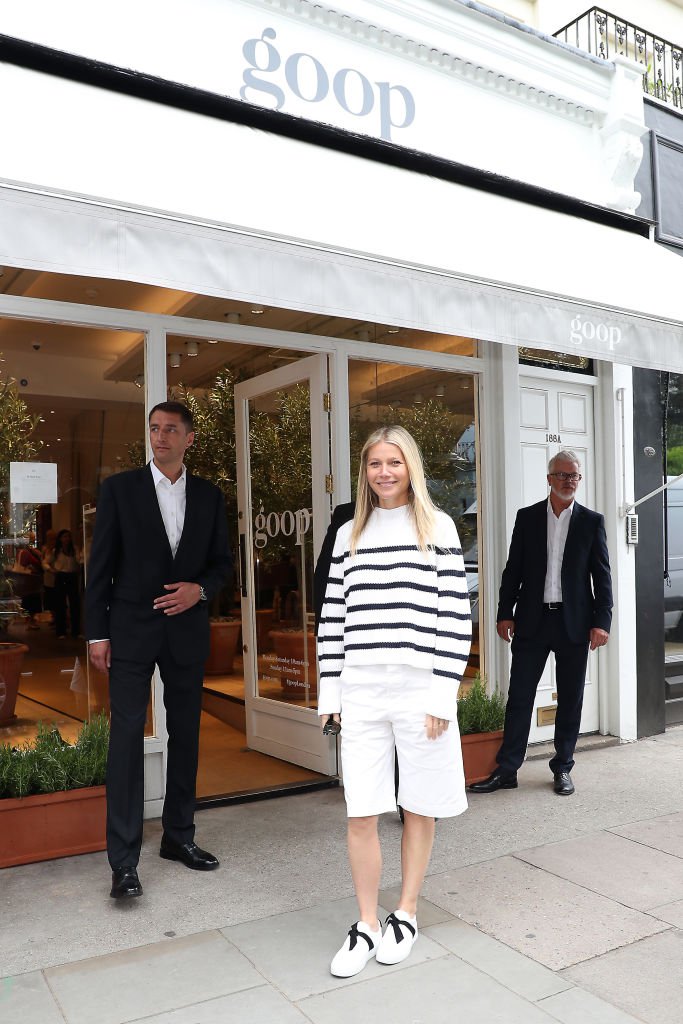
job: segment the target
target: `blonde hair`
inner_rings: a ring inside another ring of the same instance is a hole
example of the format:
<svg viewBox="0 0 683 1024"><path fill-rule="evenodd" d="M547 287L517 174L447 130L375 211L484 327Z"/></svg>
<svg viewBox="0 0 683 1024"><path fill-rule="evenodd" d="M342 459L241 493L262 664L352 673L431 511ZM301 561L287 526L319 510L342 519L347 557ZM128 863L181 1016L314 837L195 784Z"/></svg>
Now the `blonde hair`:
<svg viewBox="0 0 683 1024"><path fill-rule="evenodd" d="M428 493L421 453L412 435L401 426L385 426L377 429L368 437L361 452L357 488L356 507L350 539L350 553L355 554L362 533L378 501L368 482L367 475L368 452L375 445L381 442L393 444L400 449L408 471L410 483L409 494L409 504L417 536L419 549L426 554L431 546L435 530L436 520L436 508Z"/></svg>

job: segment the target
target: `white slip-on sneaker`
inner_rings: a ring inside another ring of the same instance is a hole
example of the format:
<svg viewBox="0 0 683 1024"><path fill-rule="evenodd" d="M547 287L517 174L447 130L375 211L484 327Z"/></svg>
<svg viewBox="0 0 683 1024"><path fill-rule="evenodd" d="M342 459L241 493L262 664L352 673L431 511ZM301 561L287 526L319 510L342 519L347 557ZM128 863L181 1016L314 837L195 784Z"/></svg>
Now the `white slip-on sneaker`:
<svg viewBox="0 0 683 1024"><path fill-rule="evenodd" d="M379 963L390 965L400 963L408 957L418 936L416 917L411 917L404 911L398 910L394 913L389 914L386 920L386 927L376 954L376 958Z"/></svg>
<svg viewBox="0 0 683 1024"><path fill-rule="evenodd" d="M332 975L345 978L354 976L362 971L370 959L375 956L381 937L381 928L373 932L365 922L358 921L350 929L344 943L331 962L330 969Z"/></svg>

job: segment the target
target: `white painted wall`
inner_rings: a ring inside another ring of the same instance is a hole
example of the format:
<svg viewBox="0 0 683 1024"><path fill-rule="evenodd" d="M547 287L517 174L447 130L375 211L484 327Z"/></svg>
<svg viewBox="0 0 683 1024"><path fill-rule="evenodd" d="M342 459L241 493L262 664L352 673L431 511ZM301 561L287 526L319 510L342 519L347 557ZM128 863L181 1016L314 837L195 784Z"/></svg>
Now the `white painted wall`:
<svg viewBox="0 0 683 1024"><path fill-rule="evenodd" d="M639 205L632 183L641 158L640 136L644 131L639 75L609 62L581 58L563 48L449 0L352 0L316 5L300 0L149 0L144 4L121 0L107 33L100 32L84 0L68 0L57 9L49 0L34 0L28 12L19 4L3 13L3 32L247 101L389 141L629 212ZM55 144L84 149L84 159L92 159L93 141L103 126L117 133L97 92L82 87L81 132L60 136L61 111L68 109L70 88L48 79L43 102L60 103L60 115L51 116ZM126 122L131 166L138 166L146 147L147 132L140 139ZM49 161L22 179L51 185ZM179 144L191 140L165 135L163 144L170 165ZM151 114L156 127L168 121L169 113L156 106ZM97 149L103 162L110 160L111 144ZM16 92L17 84L8 81L4 89ZM15 68L4 73L15 79Z"/></svg>

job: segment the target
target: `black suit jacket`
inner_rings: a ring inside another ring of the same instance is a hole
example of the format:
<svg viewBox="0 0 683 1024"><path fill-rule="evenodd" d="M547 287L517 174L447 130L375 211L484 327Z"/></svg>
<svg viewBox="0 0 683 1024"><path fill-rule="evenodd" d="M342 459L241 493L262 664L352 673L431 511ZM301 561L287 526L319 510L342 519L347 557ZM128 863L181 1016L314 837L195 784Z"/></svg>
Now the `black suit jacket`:
<svg viewBox="0 0 683 1024"><path fill-rule="evenodd" d="M561 571L562 612L568 636L573 643L588 642L591 628L597 627L609 632L613 605L610 570L603 516L575 502L568 530ZM508 560L501 580L497 620L515 620L515 634L522 638L532 638L542 624L544 588L547 566L547 499L518 511L509 550Z"/></svg>
<svg viewBox="0 0 683 1024"><path fill-rule="evenodd" d="M355 501L339 505L335 508L314 571L314 596L315 628L317 633L322 612L334 545L339 527L352 519L355 513Z"/></svg>
<svg viewBox="0 0 683 1024"><path fill-rule="evenodd" d="M175 557L171 551L160 510L150 466L141 469L124 472L106 479L102 485L98 502L94 537L87 569L86 610L86 631L88 639L111 639L112 653L130 660L148 661L163 645L178 664L186 665L203 661L208 656L209 640L208 601L199 603L179 615L169 617L153 609L153 599L164 594L163 584L183 581L201 584L210 598L228 579L232 561L229 549L224 501L220 490L206 480L186 473L186 507L183 531Z"/></svg>

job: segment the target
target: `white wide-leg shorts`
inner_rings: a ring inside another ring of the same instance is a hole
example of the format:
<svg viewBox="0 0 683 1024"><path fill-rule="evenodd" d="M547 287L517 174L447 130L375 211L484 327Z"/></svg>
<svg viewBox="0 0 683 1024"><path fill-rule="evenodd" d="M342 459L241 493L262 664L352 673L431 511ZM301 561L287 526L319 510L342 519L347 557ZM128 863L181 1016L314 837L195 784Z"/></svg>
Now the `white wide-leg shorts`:
<svg viewBox="0 0 683 1024"><path fill-rule="evenodd" d="M395 810L397 803L405 810L425 816L444 818L458 815L467 809L460 737L456 720L438 739L428 740L425 727L425 706L431 675L430 671L403 665L376 665L359 667L346 666L341 675L341 753L344 788L348 817L372 816ZM398 754L399 776L398 798L395 794L394 749Z"/></svg>

